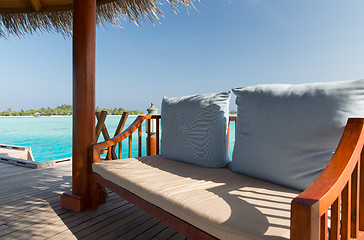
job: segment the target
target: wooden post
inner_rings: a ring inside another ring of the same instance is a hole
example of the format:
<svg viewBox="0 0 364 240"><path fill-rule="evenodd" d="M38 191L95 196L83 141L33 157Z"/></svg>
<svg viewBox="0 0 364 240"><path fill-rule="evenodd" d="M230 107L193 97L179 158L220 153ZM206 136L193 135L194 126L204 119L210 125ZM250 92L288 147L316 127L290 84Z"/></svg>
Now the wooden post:
<svg viewBox="0 0 364 240"><path fill-rule="evenodd" d="M72 163L72 193L64 193L61 198L61 206L76 211L82 211L91 207L91 180L92 154L91 147L95 142L95 57L96 11L96 0L74 0L73 3L73 132Z"/></svg>
<svg viewBox="0 0 364 240"><path fill-rule="evenodd" d="M360 164L359 163L360 168L359 175L359 213L359 229L360 231L364 231L364 148L361 153Z"/></svg>
<svg viewBox="0 0 364 240"><path fill-rule="evenodd" d="M290 239L293 240L319 239L321 223L319 215L319 201L308 199L294 198L291 204L291 212Z"/></svg>
<svg viewBox="0 0 364 240"><path fill-rule="evenodd" d="M147 155L155 155L157 154L156 149L156 132L157 128L156 125L156 121L155 119L151 119L147 121L147 134L148 132L147 141ZM151 105L147 110L148 114L146 115L154 115L158 114L158 110L154 105L154 103L151 103Z"/></svg>
<svg viewBox="0 0 364 240"><path fill-rule="evenodd" d="M157 154L156 149L156 132L151 132L153 131L150 125L153 125L155 120L154 119L150 119L149 121L148 119L148 126L147 147L147 155L155 155Z"/></svg>

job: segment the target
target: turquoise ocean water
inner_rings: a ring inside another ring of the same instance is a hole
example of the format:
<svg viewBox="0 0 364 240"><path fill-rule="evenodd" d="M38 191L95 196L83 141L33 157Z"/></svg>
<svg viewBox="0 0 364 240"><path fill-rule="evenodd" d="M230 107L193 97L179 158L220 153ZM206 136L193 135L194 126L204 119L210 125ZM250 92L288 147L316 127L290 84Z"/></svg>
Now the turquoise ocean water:
<svg viewBox="0 0 364 240"><path fill-rule="evenodd" d="M40 162L53 160L70 157L72 152L72 117L68 116L58 116L56 117L0 117L0 144L14 145L21 146L31 147L35 161ZM107 116L106 123L107 128L111 137L113 136L121 117L122 116ZM230 156L232 153L233 145L235 141L234 134L235 126L232 122L230 138ZM128 157L128 140L123 140L123 158ZM133 138L133 156L137 156L138 152L137 147L137 134ZM124 128L125 130L136 118L136 116L129 116L129 117ZM142 149L143 151L142 155L145 155L146 141L143 141ZM146 138L145 128L143 125L143 133L142 138ZM102 135L98 141L103 141Z"/></svg>

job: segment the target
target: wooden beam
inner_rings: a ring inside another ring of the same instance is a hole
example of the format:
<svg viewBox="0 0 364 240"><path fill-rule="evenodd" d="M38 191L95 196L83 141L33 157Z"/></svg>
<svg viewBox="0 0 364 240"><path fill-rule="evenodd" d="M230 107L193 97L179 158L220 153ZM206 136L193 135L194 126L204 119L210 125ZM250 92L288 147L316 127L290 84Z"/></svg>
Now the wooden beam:
<svg viewBox="0 0 364 240"><path fill-rule="evenodd" d="M61 205L66 208L77 211L82 211L91 208L91 185L92 159L92 146L95 142L95 57L96 11L96 0L74 0L73 13L73 123L72 166L72 193L65 193L61 198Z"/></svg>
<svg viewBox="0 0 364 240"><path fill-rule="evenodd" d="M96 126L95 137L95 141L97 142L101 133L102 129L104 128L104 124L107 114L106 110L101 112L96 112L96 117L98 121Z"/></svg>
<svg viewBox="0 0 364 240"><path fill-rule="evenodd" d="M42 7L43 7L41 2L39 1L41 0L31 0L31 3L34 10L38 12L40 11Z"/></svg>
<svg viewBox="0 0 364 240"><path fill-rule="evenodd" d="M120 120L117 128L115 132L114 137L120 134L122 131L124 127L129 114L128 112L123 112L122 116Z"/></svg>
<svg viewBox="0 0 364 240"><path fill-rule="evenodd" d="M110 136L107 129L105 124L105 120L107 115L107 112L105 111L100 112L102 113L98 112L96 113L96 117L98 121L96 128L96 135L95 142L97 142L100 134L100 130L102 133L105 141L106 141L110 139ZM111 149L110 147L110 151L108 151L106 159L109 160L113 159L117 159L117 157L115 152L112 147Z"/></svg>
<svg viewBox="0 0 364 240"><path fill-rule="evenodd" d="M118 135L122 132L123 129L129 114L128 112L123 112L122 116L120 120L117 128L115 132L114 137ZM111 151L112 156L116 156L115 157L114 159L118 159L117 158L115 151L116 145L113 145ZM119 157L121 160L121 154L120 154L122 150L122 144L120 144L119 148Z"/></svg>

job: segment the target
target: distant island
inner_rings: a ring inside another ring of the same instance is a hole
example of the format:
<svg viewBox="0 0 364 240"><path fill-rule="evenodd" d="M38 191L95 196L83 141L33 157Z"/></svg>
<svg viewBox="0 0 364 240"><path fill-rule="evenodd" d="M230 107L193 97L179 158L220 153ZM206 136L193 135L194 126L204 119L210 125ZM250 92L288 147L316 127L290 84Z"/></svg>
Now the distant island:
<svg viewBox="0 0 364 240"><path fill-rule="evenodd" d="M58 116L71 116L72 114L72 105L68 105L64 104L53 109L49 107L47 108L41 108L37 110L25 110L21 109L20 111L15 111L10 108L8 110L0 112L0 116ZM127 112L131 115L139 115L144 114L144 112L137 110L126 110L123 108L119 108L109 109L96 107L96 112L107 111L109 116L110 115L121 115L124 113L122 112ZM231 112L229 113L233 115L238 113L234 110L230 111Z"/></svg>
<svg viewBox="0 0 364 240"><path fill-rule="evenodd" d="M20 111L15 111L10 108L6 111L0 112L0 116L58 116L71 116L72 114L72 105L66 105L64 104L53 109L49 107L47 108L41 108L37 110L25 110L21 109ZM127 112L131 115L138 115L143 114L145 113L138 110L126 110L123 108L119 108L109 109L96 107L96 112L107 111L109 116L110 115L122 115L123 112Z"/></svg>

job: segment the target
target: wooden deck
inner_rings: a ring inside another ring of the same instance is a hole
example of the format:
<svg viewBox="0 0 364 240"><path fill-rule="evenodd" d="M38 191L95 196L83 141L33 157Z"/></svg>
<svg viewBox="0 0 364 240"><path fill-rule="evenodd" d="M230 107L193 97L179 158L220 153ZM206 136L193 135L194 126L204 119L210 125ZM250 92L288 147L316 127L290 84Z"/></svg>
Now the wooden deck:
<svg viewBox="0 0 364 240"><path fill-rule="evenodd" d="M0 164L0 239L114 239L138 239L142 240L149 239L169 239L173 240L186 239L186 237L178 233L139 209L130 203L111 192L106 204L100 206L98 210L93 211L89 210L79 213L64 209L60 205L60 194L71 188L71 164L69 163L60 163L53 167L38 169L32 169L1 163Z"/></svg>

